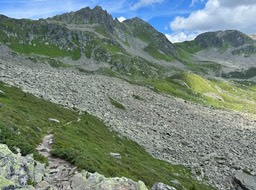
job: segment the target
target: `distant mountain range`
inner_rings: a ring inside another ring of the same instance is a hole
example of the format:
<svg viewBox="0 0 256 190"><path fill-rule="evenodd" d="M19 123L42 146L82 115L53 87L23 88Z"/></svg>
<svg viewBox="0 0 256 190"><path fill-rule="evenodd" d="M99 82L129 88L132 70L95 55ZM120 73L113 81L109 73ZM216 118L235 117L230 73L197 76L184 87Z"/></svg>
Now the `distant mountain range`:
<svg viewBox="0 0 256 190"><path fill-rule="evenodd" d="M6 45L14 51L32 56L47 56L56 59L68 57L75 61L78 60L107 63L117 75L139 77L143 74L148 77L158 75L169 75L175 70L183 70L187 71L191 70L191 63L194 69L199 62L199 67L205 71L198 74L207 74L215 76L234 76L229 72L243 72L254 67L256 51L256 41L239 31L232 30L202 33L192 41L174 44L169 41L164 34L159 32L146 22L138 18L129 19L121 23L97 5L95 8L91 9L87 7L75 12L67 13L49 18L36 21L24 19L18 20L1 15L0 28L0 42ZM218 71L209 70L209 66L204 66L204 63L209 61L213 64L219 65ZM160 71L159 66L164 66L166 72ZM249 76L255 82L254 74Z"/></svg>

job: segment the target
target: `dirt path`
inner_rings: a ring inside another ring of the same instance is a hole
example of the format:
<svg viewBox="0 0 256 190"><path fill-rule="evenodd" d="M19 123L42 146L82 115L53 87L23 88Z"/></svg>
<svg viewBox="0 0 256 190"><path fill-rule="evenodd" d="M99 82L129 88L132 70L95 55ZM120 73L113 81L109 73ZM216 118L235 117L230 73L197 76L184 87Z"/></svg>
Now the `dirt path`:
<svg viewBox="0 0 256 190"><path fill-rule="evenodd" d="M50 154L51 149L54 141L54 135L52 134L48 134L43 138L42 142L37 148L40 154L47 158L48 158L49 164L48 168L49 170L49 176L47 176L45 180L48 184L45 184L53 189L64 190L68 190L72 189L72 184L70 184L71 179L75 174L77 170L77 168L64 160L54 157ZM39 185L35 188L42 188L42 184L37 184Z"/></svg>

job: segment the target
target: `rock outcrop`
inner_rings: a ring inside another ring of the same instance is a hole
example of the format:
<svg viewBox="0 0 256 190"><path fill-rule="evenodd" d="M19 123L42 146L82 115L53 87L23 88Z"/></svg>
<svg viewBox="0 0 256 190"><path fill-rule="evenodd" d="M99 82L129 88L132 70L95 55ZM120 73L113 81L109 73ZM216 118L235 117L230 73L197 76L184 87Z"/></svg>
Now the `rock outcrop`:
<svg viewBox="0 0 256 190"><path fill-rule="evenodd" d="M31 155L25 156L25 157L20 155L19 153L17 154L12 153L6 145L2 144L0 144L0 189L24 189L28 188L29 185L36 181L41 182L46 173L46 169L45 165L35 161Z"/></svg>
<svg viewBox="0 0 256 190"><path fill-rule="evenodd" d="M97 189L106 190L147 190L147 188L143 182L135 182L129 179L123 177L121 178L107 178L100 174L96 173L90 173L86 171L78 172L75 167L57 158L53 159L49 159L49 166L47 166L38 162L33 159L32 155L25 156L21 156L19 153L15 155L5 144L0 144L0 189L40 190L45 190L49 189L56 190L99 190ZM45 149L40 149L40 151L46 151L46 146Z"/></svg>
<svg viewBox="0 0 256 190"><path fill-rule="evenodd" d="M247 174L242 171L240 171L235 174L235 182L237 182L240 187L244 190L256 190L256 176L254 176Z"/></svg>
<svg viewBox="0 0 256 190"><path fill-rule="evenodd" d="M123 177L121 178L106 178L102 175L95 173L94 174L84 171L80 172L82 173L77 173L77 174L73 176L71 186L72 189L81 190L100 190L98 189L105 190L148 190L144 183L140 181L137 183L129 179Z"/></svg>

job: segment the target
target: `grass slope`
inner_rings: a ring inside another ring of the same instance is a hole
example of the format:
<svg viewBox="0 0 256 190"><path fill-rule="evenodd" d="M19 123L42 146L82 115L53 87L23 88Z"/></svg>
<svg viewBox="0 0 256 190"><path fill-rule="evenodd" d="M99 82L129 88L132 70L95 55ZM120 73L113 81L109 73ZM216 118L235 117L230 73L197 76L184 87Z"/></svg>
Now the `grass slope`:
<svg viewBox="0 0 256 190"><path fill-rule="evenodd" d="M256 87L252 85L252 86L245 85L233 82L222 81L212 80L207 79L195 74L184 72L162 80L151 80L147 82L153 86L156 90L188 100L208 106L210 105L214 107L227 109L232 110L236 110L256 114Z"/></svg>
<svg viewBox="0 0 256 190"><path fill-rule="evenodd" d="M16 147L21 148L22 155L33 153L38 160L44 160L36 152L35 147L40 143L43 136L49 132L53 132L55 136L55 143L53 147L53 154L71 162L81 169L85 169L92 172L96 171L108 176L124 176L136 180L143 180L149 188L156 182L163 182L175 186L170 181L176 179L180 182L182 186L176 186L178 190L183 189L182 185L187 189L200 189L204 190L213 189L194 180L190 175L190 171L183 166L175 165L155 159L136 143L129 140L112 131L108 130L104 123L94 116L87 114L80 115L73 110L69 110L62 107L35 97L16 88L7 86L0 82L0 89L6 94L0 97L0 143L6 143L14 152ZM117 159L110 156L110 152L121 153L122 159ZM47 118L57 118L61 123L50 123ZM78 122L78 116L81 120Z"/></svg>
<svg viewBox="0 0 256 190"><path fill-rule="evenodd" d="M12 43L9 47L13 50L19 53L23 53L28 55L32 54L36 54L41 55L48 56L52 58L59 57L70 57L74 60L76 60L80 59L81 55L80 49L78 49L78 48L72 51L67 51L59 49L57 46L53 45L46 45L40 42L34 43L34 45L20 44L14 41L12 41Z"/></svg>

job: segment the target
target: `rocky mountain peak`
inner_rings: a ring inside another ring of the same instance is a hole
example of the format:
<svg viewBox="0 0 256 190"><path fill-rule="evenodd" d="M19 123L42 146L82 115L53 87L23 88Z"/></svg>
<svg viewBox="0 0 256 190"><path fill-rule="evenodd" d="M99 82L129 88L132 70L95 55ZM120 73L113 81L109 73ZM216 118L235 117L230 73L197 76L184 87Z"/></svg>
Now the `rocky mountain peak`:
<svg viewBox="0 0 256 190"><path fill-rule="evenodd" d="M136 37L147 43L148 43L150 49L154 51L160 51L168 55L169 56L174 56L177 54L176 49L176 48L166 37L166 36L159 32L152 26L148 23L141 19L137 17L134 18L125 20L123 23L128 27L134 37Z"/></svg>
<svg viewBox="0 0 256 190"><path fill-rule="evenodd" d="M53 21L63 22L69 24L99 24L104 26L107 31L113 33L114 29L114 21L111 15L107 13L107 11L102 9L102 7L98 6L97 6L92 9L90 7L86 7L79 10L75 12L66 13L49 18L48 19L48 20Z"/></svg>
<svg viewBox="0 0 256 190"><path fill-rule="evenodd" d="M147 29L155 30L151 25L140 18L136 17L133 17L135 18L124 20L126 21L122 22L130 26L128 27L132 27L133 30L136 30L140 28L136 28L138 27L144 27L140 29Z"/></svg>
<svg viewBox="0 0 256 190"><path fill-rule="evenodd" d="M239 31L235 30L228 30L224 31L208 32L198 35L195 39L195 40L201 47L206 48L211 47L215 47L217 48L222 47L226 45L229 45L235 47L241 46L246 44L250 44L253 43L251 38L243 33Z"/></svg>
<svg viewBox="0 0 256 190"><path fill-rule="evenodd" d="M4 15L0 14L0 19L7 19L8 17Z"/></svg>

